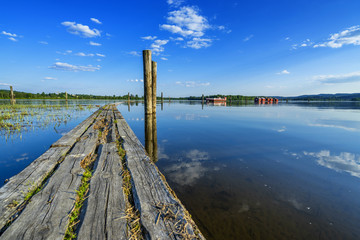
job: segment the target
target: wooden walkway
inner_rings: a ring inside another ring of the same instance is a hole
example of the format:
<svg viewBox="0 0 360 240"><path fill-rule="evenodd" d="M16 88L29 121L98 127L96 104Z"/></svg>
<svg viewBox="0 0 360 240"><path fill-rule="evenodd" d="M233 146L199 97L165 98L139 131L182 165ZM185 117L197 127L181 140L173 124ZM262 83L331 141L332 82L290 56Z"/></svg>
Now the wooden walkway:
<svg viewBox="0 0 360 240"><path fill-rule="evenodd" d="M163 176L149 158L143 147L118 110L115 105L108 105L101 108L50 147L44 154L34 161L20 173L10 179L0 190L0 239L132 239L204 239L204 238L186 210L169 186Z"/></svg>

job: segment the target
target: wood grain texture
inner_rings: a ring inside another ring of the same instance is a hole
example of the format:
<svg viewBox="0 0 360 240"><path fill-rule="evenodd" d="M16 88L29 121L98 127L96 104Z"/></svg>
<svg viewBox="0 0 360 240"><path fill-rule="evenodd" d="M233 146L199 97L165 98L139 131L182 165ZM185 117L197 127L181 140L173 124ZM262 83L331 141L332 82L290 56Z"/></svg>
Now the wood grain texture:
<svg viewBox="0 0 360 240"><path fill-rule="evenodd" d="M156 114L156 110L157 96L157 62L153 61L152 62L152 84L151 89L152 87L152 113L155 114Z"/></svg>
<svg viewBox="0 0 360 240"><path fill-rule="evenodd" d="M4 186L0 188L0 230L4 227L11 217L17 214L19 208L22 208L25 201L24 198L29 191L39 186L48 175L53 172L58 165L63 159L66 154L71 148L79 137L81 137L100 111L97 111L68 133L61 138L53 145L58 147L52 147L38 158L35 160L27 167L18 174L10 178L8 182ZM18 206L12 206L15 201Z"/></svg>
<svg viewBox="0 0 360 240"><path fill-rule="evenodd" d="M84 214L81 220L78 237L79 240L97 239L101 240L110 239L127 239L126 230L127 232L127 221L125 217L125 198L122 189L122 182L120 158L116 151L116 143L107 143L99 146L99 159L92 177L90 184L90 189L89 196L85 205Z"/></svg>
<svg viewBox="0 0 360 240"><path fill-rule="evenodd" d="M143 50L143 61L144 81L144 100L145 110L145 114L152 114L152 70L151 51L149 50Z"/></svg>
<svg viewBox="0 0 360 240"><path fill-rule="evenodd" d="M115 115L117 119L117 127L120 135L123 140L123 146L126 152L126 156L127 166L132 176L133 195L135 203L135 207L140 211L141 223L146 230L150 239L182 239L186 236L190 239L205 239L198 230L194 222L191 220L184 207L176 197L175 195L171 193L168 185L161 175L157 168L146 154L145 149L124 119L121 119L121 114L117 111Z"/></svg>

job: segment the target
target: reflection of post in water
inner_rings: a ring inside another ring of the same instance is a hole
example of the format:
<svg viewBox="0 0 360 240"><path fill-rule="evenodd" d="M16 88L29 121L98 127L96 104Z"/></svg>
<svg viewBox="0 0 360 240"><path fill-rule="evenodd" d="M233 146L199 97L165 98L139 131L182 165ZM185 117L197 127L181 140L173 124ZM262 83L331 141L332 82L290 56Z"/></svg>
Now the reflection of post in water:
<svg viewBox="0 0 360 240"><path fill-rule="evenodd" d="M127 101L128 107L128 112L130 112L130 94L128 91L128 97Z"/></svg>
<svg viewBox="0 0 360 240"><path fill-rule="evenodd" d="M152 127L153 144L153 156L152 158L153 162L157 162L158 160L158 154L157 137L157 125L156 114L153 114L152 123L152 125L153 129Z"/></svg>
<svg viewBox="0 0 360 240"><path fill-rule="evenodd" d="M161 92L161 109L163 112L163 92Z"/></svg>
<svg viewBox="0 0 360 240"><path fill-rule="evenodd" d="M145 148L146 150L153 162L156 162L158 159L158 155L157 136L157 125L156 114L151 114L153 115L146 115L145 118Z"/></svg>
<svg viewBox="0 0 360 240"><path fill-rule="evenodd" d="M152 132L153 126L153 120L152 122L153 115L147 114L145 114L145 148L149 156L152 158L153 154L153 130Z"/></svg>
<svg viewBox="0 0 360 240"><path fill-rule="evenodd" d="M202 94L202 110L204 107L204 94Z"/></svg>

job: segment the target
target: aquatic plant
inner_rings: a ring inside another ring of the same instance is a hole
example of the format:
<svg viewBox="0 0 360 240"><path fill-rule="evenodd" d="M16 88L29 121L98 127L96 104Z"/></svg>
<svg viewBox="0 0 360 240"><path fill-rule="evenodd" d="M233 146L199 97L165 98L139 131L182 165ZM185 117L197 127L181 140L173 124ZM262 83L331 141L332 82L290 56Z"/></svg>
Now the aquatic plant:
<svg viewBox="0 0 360 240"><path fill-rule="evenodd" d="M91 104L85 106L77 104L68 104L64 105L54 104L18 104L14 105L4 104L0 104L0 135L6 139L6 141L12 137L22 137L21 133L26 131L40 129L44 129L52 125L56 128L70 121L70 119L75 119L81 116L81 112L93 109L97 109L97 107Z"/></svg>

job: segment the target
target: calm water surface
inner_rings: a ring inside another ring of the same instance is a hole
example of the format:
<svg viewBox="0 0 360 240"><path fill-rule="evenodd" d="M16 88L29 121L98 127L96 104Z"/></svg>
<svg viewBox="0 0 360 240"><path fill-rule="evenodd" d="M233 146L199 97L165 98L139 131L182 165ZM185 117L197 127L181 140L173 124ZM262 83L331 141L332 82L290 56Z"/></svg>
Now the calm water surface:
<svg viewBox="0 0 360 240"><path fill-rule="evenodd" d="M258 106L252 105L219 107L221 106L202 106L198 102L186 103L165 103L161 112L159 104L157 114L158 158L157 165L208 239L360 239L360 103L305 103ZM143 105L131 106L129 113L127 105L120 105L119 109L139 138L144 144L144 128Z"/></svg>
<svg viewBox="0 0 360 240"><path fill-rule="evenodd" d="M226 106L203 106L197 102L184 102L182 103L164 103L163 112L158 104L157 117L157 136L158 156L157 165L208 239L360 239L360 150L359 146L360 132L360 103L305 103L258 106L254 105ZM56 140L90 114L90 111L63 126L55 132L51 127L40 131L24 133L22 138L7 143L1 140L0 151L2 152L0 162L1 180L15 174L44 152ZM122 104L118 108L141 141L145 144L143 103L130 105Z"/></svg>

